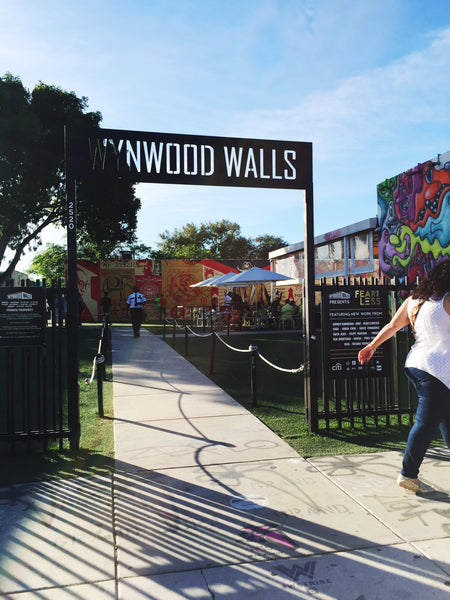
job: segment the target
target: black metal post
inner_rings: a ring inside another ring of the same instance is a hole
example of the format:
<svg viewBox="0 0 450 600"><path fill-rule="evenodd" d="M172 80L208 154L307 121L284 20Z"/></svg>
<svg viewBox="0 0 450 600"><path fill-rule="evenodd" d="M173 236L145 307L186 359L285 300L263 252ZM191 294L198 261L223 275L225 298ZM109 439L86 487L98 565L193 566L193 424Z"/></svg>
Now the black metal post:
<svg viewBox="0 0 450 600"><path fill-rule="evenodd" d="M70 449L75 451L79 449L79 443L81 430L80 421L79 390L78 374L79 370L79 351L78 347L79 331L79 299L77 269L77 203L76 192L77 184L75 178L66 172L67 214L67 270L68 274L67 291L67 328L68 392L68 424L70 432Z"/></svg>
<svg viewBox="0 0 450 600"><path fill-rule="evenodd" d="M257 391L256 368L256 360L257 356L258 346L250 345L249 349L251 352L251 388L252 406L255 407L257 406Z"/></svg>
<svg viewBox="0 0 450 600"><path fill-rule="evenodd" d="M304 392L305 410L308 427L311 432L318 432L317 368L317 348L315 314L315 275L314 232L313 189L312 182L310 188L305 189L304 216L304 257L305 273L304 282L305 292L304 315L305 362L304 381Z"/></svg>
<svg viewBox="0 0 450 600"><path fill-rule="evenodd" d="M210 365L210 374L213 374L214 370L215 358L216 338L216 333L212 332L211 348Z"/></svg>
<svg viewBox="0 0 450 600"><path fill-rule="evenodd" d="M105 360L104 356L100 354L96 356L97 382L98 408L99 417L104 418L103 390L103 368Z"/></svg>

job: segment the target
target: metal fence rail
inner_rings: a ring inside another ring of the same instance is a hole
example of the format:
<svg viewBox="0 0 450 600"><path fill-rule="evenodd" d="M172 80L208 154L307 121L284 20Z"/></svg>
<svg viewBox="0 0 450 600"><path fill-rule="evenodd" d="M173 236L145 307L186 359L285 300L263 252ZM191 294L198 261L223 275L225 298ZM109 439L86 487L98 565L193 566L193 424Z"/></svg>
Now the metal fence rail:
<svg viewBox="0 0 450 600"><path fill-rule="evenodd" d="M52 444L56 443L62 451L64 439L69 437L67 414L67 372L65 314L64 310L59 310L63 305L64 288L59 287L45 288L48 305L47 320L43 345L26 346L14 345L0 347L0 448L12 452L20 448L30 450L40 446L45 451Z"/></svg>

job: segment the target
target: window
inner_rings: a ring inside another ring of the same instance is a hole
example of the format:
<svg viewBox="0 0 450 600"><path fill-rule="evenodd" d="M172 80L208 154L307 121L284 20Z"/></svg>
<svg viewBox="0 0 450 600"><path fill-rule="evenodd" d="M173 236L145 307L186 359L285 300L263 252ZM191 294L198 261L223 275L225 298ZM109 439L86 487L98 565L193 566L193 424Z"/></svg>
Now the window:
<svg viewBox="0 0 450 600"><path fill-rule="evenodd" d="M353 236L350 239L350 274L356 274L371 273L374 271L373 256L373 236L371 231L367 231Z"/></svg>
<svg viewBox="0 0 450 600"><path fill-rule="evenodd" d="M315 266L316 278L331 277L346 275L348 271L347 266L347 260L348 254L346 250L347 249L346 238L339 238L341 239L334 240L315 248Z"/></svg>

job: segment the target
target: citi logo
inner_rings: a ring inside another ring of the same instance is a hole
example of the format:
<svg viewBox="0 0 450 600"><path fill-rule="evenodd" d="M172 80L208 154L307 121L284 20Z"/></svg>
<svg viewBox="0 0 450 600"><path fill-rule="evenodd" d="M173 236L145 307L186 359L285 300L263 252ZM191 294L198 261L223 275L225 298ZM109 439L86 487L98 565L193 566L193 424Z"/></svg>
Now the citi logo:
<svg viewBox="0 0 450 600"><path fill-rule="evenodd" d="M316 564L315 561L310 561L301 566L297 564L293 565L290 569L284 566L280 566L276 567L276 569L297 583L300 577L307 577L310 579L314 579L315 568Z"/></svg>
<svg viewBox="0 0 450 600"><path fill-rule="evenodd" d="M343 367L341 363L337 363L331 367L331 370L334 371L342 371Z"/></svg>

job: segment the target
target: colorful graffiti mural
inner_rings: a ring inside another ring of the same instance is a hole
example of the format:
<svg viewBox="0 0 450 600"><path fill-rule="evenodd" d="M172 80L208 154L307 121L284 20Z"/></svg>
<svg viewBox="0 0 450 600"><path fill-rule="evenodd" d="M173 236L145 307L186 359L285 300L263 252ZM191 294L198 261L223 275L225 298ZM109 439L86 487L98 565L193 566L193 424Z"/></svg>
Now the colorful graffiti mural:
<svg viewBox="0 0 450 600"><path fill-rule="evenodd" d="M437 264L443 260L450 259L450 151L436 159L425 162L397 176L386 180L377 186L378 215L380 224L379 255L380 269L385 276L397 278L402 281L407 277L410 282L417 277L422 278Z"/></svg>

